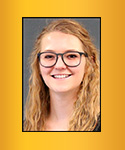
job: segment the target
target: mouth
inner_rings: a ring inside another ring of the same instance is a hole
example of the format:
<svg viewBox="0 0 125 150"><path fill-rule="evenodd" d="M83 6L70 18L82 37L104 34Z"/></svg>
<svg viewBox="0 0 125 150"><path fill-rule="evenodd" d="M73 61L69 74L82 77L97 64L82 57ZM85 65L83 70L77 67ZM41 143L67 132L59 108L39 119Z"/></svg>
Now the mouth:
<svg viewBox="0 0 125 150"><path fill-rule="evenodd" d="M60 74L56 75L52 75L52 77L55 79L63 79L67 78L71 76L71 74L63 74L59 75Z"/></svg>

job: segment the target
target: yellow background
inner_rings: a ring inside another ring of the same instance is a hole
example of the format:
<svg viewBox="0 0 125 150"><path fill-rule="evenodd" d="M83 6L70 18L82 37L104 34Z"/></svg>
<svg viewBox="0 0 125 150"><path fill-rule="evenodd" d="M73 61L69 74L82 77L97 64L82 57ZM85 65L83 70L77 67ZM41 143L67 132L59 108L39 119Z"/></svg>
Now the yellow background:
<svg viewBox="0 0 125 150"><path fill-rule="evenodd" d="M0 5L0 131L0 150L46 150L60 149L65 150L102 150L121 150L125 149L125 143L124 145L125 135L124 137L125 131L125 100L124 93L125 95L124 86L125 82L124 78L125 74L124 68L125 52L125 15L125 5L123 0L85 0L79 0L75 1L71 0L56 1L28 0L1 0ZM101 103L101 127L102 131L97 133L91 132L22 132L22 17L101 17L101 30L102 28L101 37L101 68L102 72L101 79L101 96L102 94Z"/></svg>

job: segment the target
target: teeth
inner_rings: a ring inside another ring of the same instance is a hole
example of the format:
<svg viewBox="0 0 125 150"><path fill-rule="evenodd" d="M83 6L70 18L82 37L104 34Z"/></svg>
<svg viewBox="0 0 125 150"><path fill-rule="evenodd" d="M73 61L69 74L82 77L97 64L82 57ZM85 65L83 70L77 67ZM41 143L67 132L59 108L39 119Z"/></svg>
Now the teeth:
<svg viewBox="0 0 125 150"><path fill-rule="evenodd" d="M70 75L53 75L54 78L60 78L58 79L65 78L66 78Z"/></svg>

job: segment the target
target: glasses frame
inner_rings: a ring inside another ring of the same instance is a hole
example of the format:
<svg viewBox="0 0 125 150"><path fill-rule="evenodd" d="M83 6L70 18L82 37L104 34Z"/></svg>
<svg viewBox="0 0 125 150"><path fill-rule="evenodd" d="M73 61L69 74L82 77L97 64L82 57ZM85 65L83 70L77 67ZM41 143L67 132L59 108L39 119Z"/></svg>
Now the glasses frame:
<svg viewBox="0 0 125 150"><path fill-rule="evenodd" d="M58 60L58 56L60 55L64 64L69 67L78 67L76 66L80 65L81 61L81 56L84 55L86 57L88 57L88 54L86 53L81 52L77 51L69 51L62 53L48 52L41 52L40 54L40 51L37 55L38 60L39 58L40 65L46 68L50 68L56 65L56 64ZM78 53L80 55L80 59L79 64L78 64L74 66L67 65L64 60L63 57L66 53L71 53L69 52ZM40 55L44 53L49 53L57 55L56 56L56 60L54 64L50 66L45 66L41 64L40 59Z"/></svg>

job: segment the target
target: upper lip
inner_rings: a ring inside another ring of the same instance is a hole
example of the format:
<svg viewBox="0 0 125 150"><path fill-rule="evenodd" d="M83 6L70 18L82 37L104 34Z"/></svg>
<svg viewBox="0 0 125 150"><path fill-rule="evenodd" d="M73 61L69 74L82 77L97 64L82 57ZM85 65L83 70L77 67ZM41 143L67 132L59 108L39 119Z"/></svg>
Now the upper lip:
<svg viewBox="0 0 125 150"><path fill-rule="evenodd" d="M50 76L61 75L73 75L71 74L53 74Z"/></svg>

